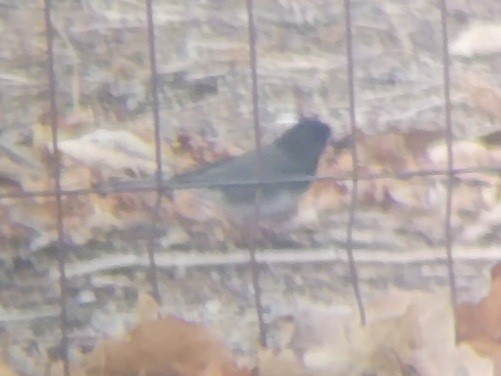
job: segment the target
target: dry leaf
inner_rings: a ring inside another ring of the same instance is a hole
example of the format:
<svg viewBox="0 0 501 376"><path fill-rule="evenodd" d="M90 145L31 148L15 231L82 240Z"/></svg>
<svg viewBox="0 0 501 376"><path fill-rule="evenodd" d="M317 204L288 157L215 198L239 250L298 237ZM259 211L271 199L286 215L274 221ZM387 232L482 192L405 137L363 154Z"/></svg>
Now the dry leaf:
<svg viewBox="0 0 501 376"><path fill-rule="evenodd" d="M47 171L44 171L44 166L39 162L31 149L14 144L0 143L0 182L9 182L21 185L25 190L28 182L33 179L40 179L46 176Z"/></svg>
<svg viewBox="0 0 501 376"><path fill-rule="evenodd" d="M488 149L478 141L468 141L464 140L462 141L456 141L452 144L452 148L454 164L454 168L460 169L465 168L483 167L491 165L491 156ZM447 160L448 156L447 151L447 145L443 143L428 148L427 155L431 168L436 169L447 169L448 165Z"/></svg>
<svg viewBox="0 0 501 376"><path fill-rule="evenodd" d="M258 367L260 376L302 376L306 374L296 356L292 350L283 350L275 354L271 349L261 348L258 353Z"/></svg>
<svg viewBox="0 0 501 376"><path fill-rule="evenodd" d="M452 43L450 49L451 54L466 57L471 57L475 55L487 55L501 52L501 24L473 24L466 30L461 33Z"/></svg>
<svg viewBox="0 0 501 376"><path fill-rule="evenodd" d="M501 225L501 203L497 203L487 211L486 211L479 216L474 223L469 226L463 232L460 237L460 241L469 243L474 242L478 242L478 240L484 238L490 234L494 234Z"/></svg>
<svg viewBox="0 0 501 376"><path fill-rule="evenodd" d="M64 372L63 363L59 361L55 363L50 365L50 368L47 374L43 376L64 376ZM77 366L70 366L70 372L71 376L90 376L89 374L85 372L85 370ZM98 375L101 376L107 376L105 375Z"/></svg>
<svg viewBox="0 0 501 376"><path fill-rule="evenodd" d="M457 348L455 341L453 316L448 297L423 292L390 290L381 298L366 305L368 321L365 326L360 326L357 315L353 313L346 317L332 308L307 308L308 313L294 314L295 332L291 338L290 347L300 359L306 375L319 376L346 375L359 376L371 373L381 375L407 375L410 368L416 370L416 374L432 376L454 376L459 374L471 376L484 375L492 375L492 362L488 359L479 357L463 346Z"/></svg>
<svg viewBox="0 0 501 376"><path fill-rule="evenodd" d="M357 140L357 145L359 145L359 155L361 163L364 165L381 170L398 171L402 170L409 166L411 157L409 153L406 149L404 138L400 133L391 131L372 135L366 134L360 134Z"/></svg>
<svg viewBox="0 0 501 376"><path fill-rule="evenodd" d="M481 300L478 304L466 303L461 304L458 309L458 335L461 340L468 340L476 338L485 338L501 344L501 264L497 264L492 270L491 288L488 295Z"/></svg>
<svg viewBox="0 0 501 376"><path fill-rule="evenodd" d="M471 72L465 75L464 79L462 81L463 85L468 93L471 101L473 105L477 110L493 119L493 121L501 122L501 88L495 86L487 80ZM500 37L501 35L501 27L500 29Z"/></svg>
<svg viewBox="0 0 501 376"><path fill-rule="evenodd" d="M231 145L225 145L217 144L203 136L195 134L180 134L172 141L172 148L173 152L176 157L175 173L181 173L187 170L232 156L240 154L241 150Z"/></svg>
<svg viewBox="0 0 501 376"><path fill-rule="evenodd" d="M88 131L90 127L94 124L94 112L90 109L84 109L80 108L79 110L71 113L63 114L59 114L57 127L58 135L58 140L61 141L77 137ZM52 152L52 134L51 117L49 112L45 112L40 115L38 120L33 126L32 134L34 150L40 153L46 151Z"/></svg>
<svg viewBox="0 0 501 376"><path fill-rule="evenodd" d="M460 370L461 374L464 374L472 376L497 376L501 375L498 370L496 373L495 370L496 364L488 358L484 356L479 355L475 352L474 347L466 344L461 344L458 346L457 357L457 361L461 364L462 368ZM501 360L501 357L500 357L498 361Z"/></svg>
<svg viewBox="0 0 501 376"><path fill-rule="evenodd" d="M488 132L480 136L479 139L481 142L489 147L493 147L498 149L494 149L494 151L499 152L501 149L498 148L501 146L501 129L496 129L496 130ZM494 155L493 159L500 161L501 161L501 158L497 159Z"/></svg>
<svg viewBox="0 0 501 376"><path fill-rule="evenodd" d="M78 163L91 168L110 169L113 171L120 171L129 170L134 172L138 176L152 176L156 168L154 160L155 153L152 145L148 144L132 133L125 131L100 129L76 139L71 139L60 142L59 147L62 153Z"/></svg>
<svg viewBox="0 0 501 376"><path fill-rule="evenodd" d="M17 373L12 370L9 365L5 364L7 363L0 362L0 376L18 376Z"/></svg>
<svg viewBox="0 0 501 376"><path fill-rule="evenodd" d="M139 324L147 322L152 321L158 320L159 316L159 309L158 304L154 298L149 294L142 293L138 295L137 310L137 323Z"/></svg>
<svg viewBox="0 0 501 376"><path fill-rule="evenodd" d="M481 356L485 356L489 358L493 362L494 368L494 376L501 376L501 344L498 343L483 337L479 337L477 338L468 340L465 343Z"/></svg>
<svg viewBox="0 0 501 376"><path fill-rule="evenodd" d="M174 192L174 201L177 215L184 219L191 220L197 222L204 222L212 220L216 218L224 218L224 211L215 202L210 199L205 198L201 195L191 190L183 190Z"/></svg>
<svg viewBox="0 0 501 376"><path fill-rule="evenodd" d="M213 333L204 325L189 323L183 320L170 316L158 320L141 323L123 339L102 341L87 358L84 364L84 368L88 374L101 374L109 376L136 376L141 373L147 376L174 373L180 376L196 376L200 375L215 376L244 376L249 375L248 371L237 367L231 353Z"/></svg>

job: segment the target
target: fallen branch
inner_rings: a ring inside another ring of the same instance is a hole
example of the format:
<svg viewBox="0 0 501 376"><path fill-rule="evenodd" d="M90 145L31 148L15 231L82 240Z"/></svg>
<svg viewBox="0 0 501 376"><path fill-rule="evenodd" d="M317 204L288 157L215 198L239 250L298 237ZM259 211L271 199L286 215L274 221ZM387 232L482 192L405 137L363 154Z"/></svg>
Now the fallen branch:
<svg viewBox="0 0 501 376"><path fill-rule="evenodd" d="M222 266L239 266L246 265L249 261L249 255L247 251L235 251L230 254L212 254L193 252L170 252L156 255L156 265L159 269ZM373 264L400 265L434 263L445 262L445 251L438 249L430 249L399 253L395 251L388 251L376 250L362 253L355 251L355 261L360 265ZM347 263L347 257L344 250L323 249L312 251L282 250L267 250L258 252L256 256L259 263L264 264L300 264L334 262ZM66 276L70 278L115 271L128 268L144 268L149 267L147 255L142 256L136 255L110 255L87 261L67 265ZM455 262L489 262L501 259L501 248L495 248L483 249L464 248L455 250L453 254ZM60 277L55 270L50 277L55 280Z"/></svg>

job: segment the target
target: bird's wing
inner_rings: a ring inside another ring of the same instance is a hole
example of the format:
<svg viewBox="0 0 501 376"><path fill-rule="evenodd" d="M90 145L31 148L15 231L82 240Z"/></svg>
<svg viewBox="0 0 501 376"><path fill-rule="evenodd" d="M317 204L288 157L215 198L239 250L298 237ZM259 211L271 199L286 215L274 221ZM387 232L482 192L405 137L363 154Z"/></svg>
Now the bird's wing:
<svg viewBox="0 0 501 376"><path fill-rule="evenodd" d="M261 159L259 159L256 151L249 152L242 155L222 160L196 169L183 174L176 175L167 181L167 185L178 189L188 185L199 185L206 184L210 186L219 186L225 183L248 183L255 182L257 178L258 161L262 161L260 168L261 175L263 180L270 179L276 179L277 177L289 175L293 169L294 161L292 161L281 151L272 144L261 147Z"/></svg>

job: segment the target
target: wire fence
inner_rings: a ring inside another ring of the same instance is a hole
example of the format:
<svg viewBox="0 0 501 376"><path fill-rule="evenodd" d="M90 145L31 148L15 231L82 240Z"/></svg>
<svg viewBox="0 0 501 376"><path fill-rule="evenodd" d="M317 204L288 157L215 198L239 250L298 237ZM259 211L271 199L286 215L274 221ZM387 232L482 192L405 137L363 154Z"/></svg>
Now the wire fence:
<svg viewBox="0 0 501 376"><path fill-rule="evenodd" d="M437 0L440 4L443 91L443 107L445 111L443 126L447 148L447 168L443 170L419 170L401 171L394 173L365 174L358 169L359 159L356 142L352 145L351 156L354 168L348 176L326 177L318 176L315 180L327 179L352 182L348 224L346 230L346 250L352 287L357 304L361 323L367 322L354 253L354 228L359 208L358 183L363 180L388 179L407 179L418 176L446 176L446 203L443 223L445 234L445 245L444 254L447 264L451 303L455 312L457 304L456 280L453 255L454 241L452 227L452 208L454 185L458 175L475 172L499 173L501 169L493 167L465 168L455 168L453 146L449 61L448 13L446 0ZM59 273L60 299L60 319L62 358L64 362L64 375L70 375L68 351L69 341L69 329L67 305L68 297L68 282L66 260L68 250L63 203L63 197L75 195L85 195L98 192L93 189L64 190L61 185L61 158L58 146L59 142L57 88L61 83L57 82L55 73L54 48L54 29L52 19L52 0L44 0L44 10L46 31L48 92L50 100L50 121L52 132L52 148L54 152L54 190L4 194L1 198L32 197L54 197L56 201L55 220L57 224L57 253ZM146 0L147 24L152 114L154 128L150 131L154 133L156 173L156 200L151 212L151 234L147 245L148 263L148 275L154 297L160 302L162 298L159 287L157 260L154 250L156 233L155 228L159 222L159 214L163 198L162 178L165 174L162 159L160 126L161 120L159 98L157 59L157 48L155 42L154 5L152 0ZM252 110L254 133L258 156L261 149L261 129L259 107L259 90L258 70L259 58L256 48L257 39L254 17L254 1L246 0L248 36L248 47L250 56L249 73L251 78ZM346 47L346 85L348 89L350 130L354 140L359 132L357 124L357 108L354 79L357 67L353 55L352 5L350 0L343 0ZM249 263L254 291L256 312L258 319L261 344L266 345L266 331L261 294L259 270L259 263L256 257L257 244L249 244ZM257 231L260 217L260 196L258 192L255 203L253 231ZM246 184L246 182L234 181L220 184Z"/></svg>

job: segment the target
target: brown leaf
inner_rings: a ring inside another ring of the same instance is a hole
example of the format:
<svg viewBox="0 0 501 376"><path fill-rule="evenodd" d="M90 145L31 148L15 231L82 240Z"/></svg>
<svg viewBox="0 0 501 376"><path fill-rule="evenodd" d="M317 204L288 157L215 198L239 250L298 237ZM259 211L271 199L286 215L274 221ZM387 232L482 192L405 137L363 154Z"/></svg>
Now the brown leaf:
<svg viewBox="0 0 501 376"><path fill-rule="evenodd" d="M258 354L258 363L259 375L264 376L301 376L306 374L305 372L293 351L285 349L275 354L271 349L261 348Z"/></svg>
<svg viewBox="0 0 501 376"><path fill-rule="evenodd" d="M373 135L365 134L360 134L357 140L357 144L360 145L360 159L363 164L372 166L376 168L384 170L397 171L404 169L410 164L410 156L408 151L406 151L403 135L396 132L389 131Z"/></svg>
<svg viewBox="0 0 501 376"><path fill-rule="evenodd" d="M5 363L1 362L0 363L0 376L17 376L17 373L13 371L11 367Z"/></svg>
<svg viewBox="0 0 501 376"><path fill-rule="evenodd" d="M478 304L464 303L459 306L458 311L458 335L461 340L468 340L476 338L484 338L501 344L501 264L497 264L492 270L491 288L487 296L482 299Z"/></svg>
<svg viewBox="0 0 501 376"><path fill-rule="evenodd" d="M83 366L88 374L101 374L109 376L136 376L141 373L147 376L174 374L181 376L197 376L201 375L214 376L247 376L251 374L246 370L238 368L231 353L213 333L204 325L190 323L172 316L157 320L142 322L123 339L102 341L87 358Z"/></svg>
<svg viewBox="0 0 501 376"><path fill-rule="evenodd" d="M473 106L480 112L498 122L501 120L501 88L495 86L486 79L479 76L472 72L467 74L466 74L463 80L463 85L468 93ZM499 31L501 34L501 25Z"/></svg>
<svg viewBox="0 0 501 376"><path fill-rule="evenodd" d="M159 316L159 309L158 304L154 298L149 294L142 293L138 295L137 310L137 323L141 324L146 322L158 320Z"/></svg>
<svg viewBox="0 0 501 376"><path fill-rule="evenodd" d="M43 376L64 376L64 371L63 362L59 361L55 363L50 365L49 371ZM85 370L77 366L71 366L70 368L70 372L71 376L89 376L89 374L85 372ZM103 374L98 376L107 376Z"/></svg>

